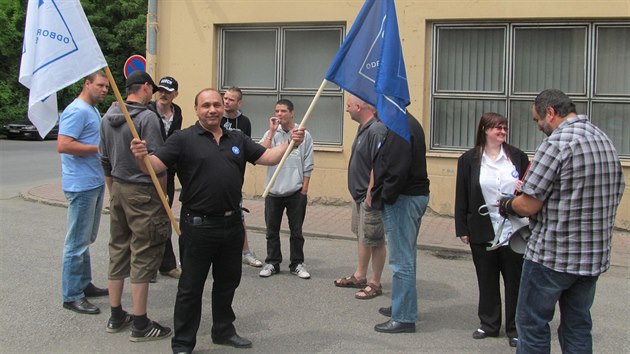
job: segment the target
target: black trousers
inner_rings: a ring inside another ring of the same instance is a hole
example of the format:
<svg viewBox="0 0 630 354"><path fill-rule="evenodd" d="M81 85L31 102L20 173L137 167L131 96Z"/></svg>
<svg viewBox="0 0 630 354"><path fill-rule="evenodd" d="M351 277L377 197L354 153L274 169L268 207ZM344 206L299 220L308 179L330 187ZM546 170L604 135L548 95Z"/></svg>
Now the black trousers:
<svg viewBox="0 0 630 354"><path fill-rule="evenodd" d="M480 321L480 328L490 335L499 335L502 317L501 308L500 277L503 276L505 299L505 331L508 337L518 337L516 327L515 317L523 260L523 256L511 250L510 246L505 246L493 251L486 251L487 244L470 244L478 282L479 291L478 314Z"/></svg>
<svg viewBox="0 0 630 354"><path fill-rule="evenodd" d="M290 232L290 270L294 270L297 265L304 262L304 254L303 250L304 240L302 228L306 212L307 196L298 191L290 196L280 197L267 196L265 200L265 218L266 226L267 256L265 262L274 265L279 271L279 265L282 261L281 245L280 240L280 230L283 213L285 208Z"/></svg>
<svg viewBox="0 0 630 354"><path fill-rule="evenodd" d="M232 303L235 291L240 284L242 267L242 247L244 239L244 231L240 213L236 213L228 217L206 218L201 224L194 225L182 217L181 227L180 248L184 250L182 257L182 273L179 281L174 314L174 336L172 340L172 346L173 352L187 351L191 353L196 344L196 336L201 320L203 290L210 268L212 268L213 285L212 290L212 326L211 335L213 339L225 339L236 333L233 323L236 319L232 307Z"/></svg>
<svg viewBox="0 0 630 354"><path fill-rule="evenodd" d="M165 249L161 264L159 268L159 271L164 273L172 270L177 268L177 263L172 244L170 238L165 244ZM169 202L169 206L172 207L175 189L174 176L175 178L175 171L169 169L167 172L167 194ZM181 258L181 252L180 254L180 260Z"/></svg>

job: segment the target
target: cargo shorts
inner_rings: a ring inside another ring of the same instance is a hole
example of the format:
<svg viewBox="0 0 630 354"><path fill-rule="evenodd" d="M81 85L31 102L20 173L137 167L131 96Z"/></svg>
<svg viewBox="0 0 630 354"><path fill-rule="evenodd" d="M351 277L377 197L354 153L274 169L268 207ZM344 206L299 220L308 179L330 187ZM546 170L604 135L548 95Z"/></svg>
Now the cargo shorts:
<svg viewBox="0 0 630 354"><path fill-rule="evenodd" d="M352 213L351 230L357 237L357 239L365 245L370 247L384 245L385 243L385 234L380 210L370 208L363 201L359 203L352 203Z"/></svg>
<svg viewBox="0 0 630 354"><path fill-rule="evenodd" d="M129 276L131 283L148 283L157 272L162 260L165 242L171 238L171 225L154 186L150 185L113 182L110 200L110 230L109 253L110 258L108 280L121 280Z"/></svg>

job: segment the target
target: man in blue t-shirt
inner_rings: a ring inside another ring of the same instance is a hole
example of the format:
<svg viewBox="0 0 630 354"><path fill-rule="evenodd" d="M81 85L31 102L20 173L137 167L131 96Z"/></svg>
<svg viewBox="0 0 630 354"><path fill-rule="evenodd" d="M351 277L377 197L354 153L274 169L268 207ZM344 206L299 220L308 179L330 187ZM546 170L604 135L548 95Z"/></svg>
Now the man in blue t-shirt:
<svg viewBox="0 0 630 354"><path fill-rule="evenodd" d="M64 246L62 280L63 307L82 314L99 314L101 309L87 301L87 297L108 296L108 290L96 287L92 282L89 246L96 240L102 208L105 180L98 153L98 147L100 139L100 114L94 106L103 101L108 92L109 83L104 71L98 71L86 77L80 94L63 112L60 118L57 150L61 154L62 170L62 186L65 196L69 203L68 210L68 228Z"/></svg>

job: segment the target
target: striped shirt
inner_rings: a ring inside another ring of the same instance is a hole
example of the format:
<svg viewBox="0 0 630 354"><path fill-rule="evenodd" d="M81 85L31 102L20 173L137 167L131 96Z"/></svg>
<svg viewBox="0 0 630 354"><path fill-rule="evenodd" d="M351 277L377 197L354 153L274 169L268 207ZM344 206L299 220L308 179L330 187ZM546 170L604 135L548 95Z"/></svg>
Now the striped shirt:
<svg viewBox="0 0 630 354"><path fill-rule="evenodd" d="M617 209L623 193L624 183L622 168L614 146L605 133L588 121L587 116L577 116L569 118L558 126L549 137L544 140L536 152L529 172L522 187L522 192L544 202L542 209L531 217L532 234L527 246L525 258L559 272L588 276L596 276L608 269L610 265L610 252L612 232Z"/></svg>

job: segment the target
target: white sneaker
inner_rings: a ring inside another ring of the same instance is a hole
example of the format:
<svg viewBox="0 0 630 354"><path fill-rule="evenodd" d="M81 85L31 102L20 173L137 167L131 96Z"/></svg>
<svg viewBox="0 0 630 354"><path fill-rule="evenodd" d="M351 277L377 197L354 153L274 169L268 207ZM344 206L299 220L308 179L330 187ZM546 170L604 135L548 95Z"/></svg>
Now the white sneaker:
<svg viewBox="0 0 630 354"><path fill-rule="evenodd" d="M245 264L249 265L253 267L262 267L263 263L263 262L256 258L255 253L251 251L242 254L242 263Z"/></svg>
<svg viewBox="0 0 630 354"><path fill-rule="evenodd" d="M273 264L265 264L262 270L260 271L259 276L262 277L269 277L272 275L277 273L277 271Z"/></svg>
<svg viewBox="0 0 630 354"><path fill-rule="evenodd" d="M310 274L309 273L306 269L304 264L302 262L300 265L299 263L296 267L291 273L294 274L303 279L308 279L310 278Z"/></svg>

